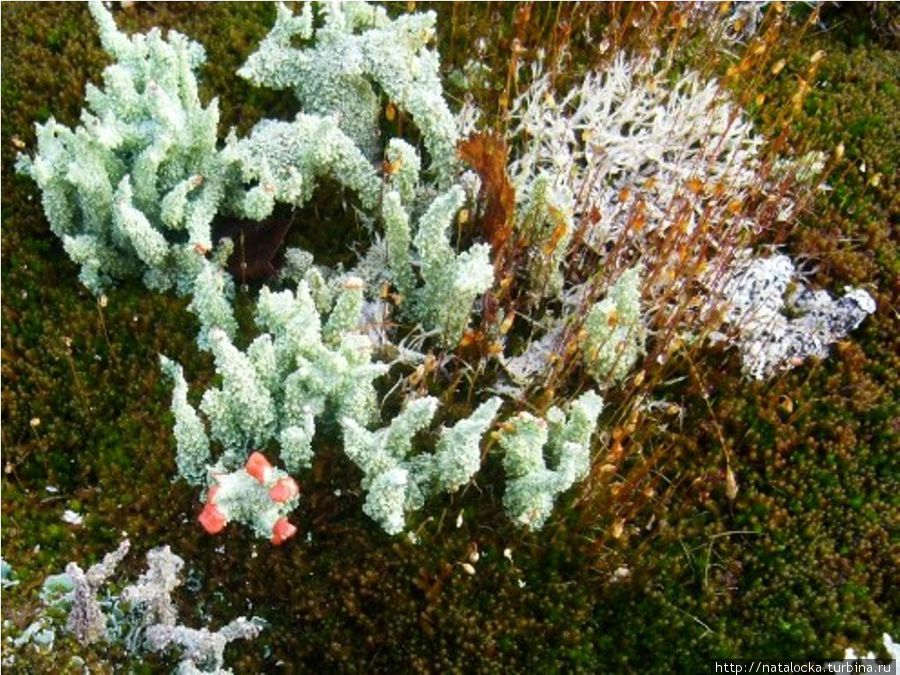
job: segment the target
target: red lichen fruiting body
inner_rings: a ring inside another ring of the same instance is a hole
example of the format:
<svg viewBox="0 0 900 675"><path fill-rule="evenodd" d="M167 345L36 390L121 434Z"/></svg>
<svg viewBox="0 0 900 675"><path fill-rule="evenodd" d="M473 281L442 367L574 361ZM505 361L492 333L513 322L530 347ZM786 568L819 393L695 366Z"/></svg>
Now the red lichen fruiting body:
<svg viewBox="0 0 900 675"><path fill-rule="evenodd" d="M271 470L272 466L262 453L258 452L253 452L247 460L245 467L246 472L255 478L260 484L265 484L268 474Z"/></svg>
<svg viewBox="0 0 900 675"><path fill-rule="evenodd" d="M222 511L214 504L208 502L198 517L198 521L209 534L217 534L226 526L227 520Z"/></svg>
<svg viewBox="0 0 900 675"><path fill-rule="evenodd" d="M275 545L279 545L296 534L297 530L296 526L289 522L286 517L282 517L277 520L273 526L272 531L271 543Z"/></svg>
<svg viewBox="0 0 900 675"><path fill-rule="evenodd" d="M295 499L299 494L299 488L295 480L290 477L286 477L277 481L276 484L269 489L269 495L273 502L282 503Z"/></svg>

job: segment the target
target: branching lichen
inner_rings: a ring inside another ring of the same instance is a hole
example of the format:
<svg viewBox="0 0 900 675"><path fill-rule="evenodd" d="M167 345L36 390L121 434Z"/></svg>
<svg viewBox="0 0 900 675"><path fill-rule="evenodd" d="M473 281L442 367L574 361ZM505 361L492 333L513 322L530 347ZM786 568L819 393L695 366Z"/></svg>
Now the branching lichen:
<svg viewBox="0 0 900 675"><path fill-rule="evenodd" d="M501 426L499 442L505 453L503 462L507 478L504 506L510 518L518 524L533 530L541 529L550 515L557 496L585 477L590 467L590 443L592 434L602 407L602 399L593 392L587 392L573 402L567 415L554 406L543 419L526 412L520 413Z"/></svg>

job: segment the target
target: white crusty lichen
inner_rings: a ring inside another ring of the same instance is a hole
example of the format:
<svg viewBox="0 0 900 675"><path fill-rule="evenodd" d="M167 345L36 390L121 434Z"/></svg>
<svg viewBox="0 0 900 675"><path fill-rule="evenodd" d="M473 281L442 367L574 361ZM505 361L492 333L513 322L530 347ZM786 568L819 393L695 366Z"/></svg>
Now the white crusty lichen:
<svg viewBox="0 0 900 675"><path fill-rule="evenodd" d="M107 619L97 595L99 590L115 572L117 567L127 554L130 546L129 540L124 540L115 551L108 554L98 563L90 567L86 572L74 561L66 566L65 574L73 588L68 598L70 606L66 624L66 629L73 634L81 644L87 645L107 638Z"/></svg>
<svg viewBox="0 0 900 675"><path fill-rule="evenodd" d="M830 345L842 339L876 309L875 300L865 290L849 287L842 298L834 299L824 290L812 291L798 277L791 260L785 255L774 255L767 258L755 258L745 251L729 272L722 287L721 298L728 308L724 319L735 331L735 341L740 351L744 373L755 379L765 379L780 371L789 370L810 356L826 358Z"/></svg>
<svg viewBox="0 0 900 675"><path fill-rule="evenodd" d="M133 584L127 585L120 593L108 592L102 601L97 598L98 589L112 577L118 565L128 553L131 543L125 538L119 547L85 572L74 562L68 564L65 573L47 577L40 595L46 606L67 609L66 630L72 633L81 644L85 646L102 639L122 646L131 657L139 657L148 651L161 651L174 644L183 647L182 660L173 672L180 675L206 673L227 675L232 672L224 667L224 648L230 640L255 638L265 625L261 619L240 617L216 632L205 628L194 629L178 624L178 609L171 594L181 585L184 560L165 546L152 549L146 554L147 568ZM47 613L30 626L25 641L19 640L15 647L30 641L52 644L58 625L55 613Z"/></svg>
<svg viewBox="0 0 900 675"><path fill-rule="evenodd" d="M379 146L379 116L383 107L390 103L409 113L421 133L430 156L430 169L441 182L449 181L455 165L455 150L458 137L455 122L444 99L437 53L427 48L434 35L435 14L431 12L410 14L390 19L384 9L361 2L335 2L318 5L319 24L314 20L312 3L306 3L300 16L295 16L283 4L279 4L276 22L269 34L238 72L255 84L279 89L292 88L305 113L334 118L342 131L373 160ZM310 42L302 48L292 46L296 38Z"/></svg>
<svg viewBox="0 0 900 675"><path fill-rule="evenodd" d="M641 312L641 290L642 272L640 268L632 268L621 274L604 299L594 304L588 311L584 321L582 350L585 367L598 384L610 386L620 382L630 371L643 351L646 333Z"/></svg>
<svg viewBox="0 0 900 675"><path fill-rule="evenodd" d="M500 399L493 398L480 405L470 416L459 421L452 427L443 429L433 453L413 453L413 436L429 426L438 406L437 398L425 397L410 402L386 427L371 431L349 417L342 420L344 449L347 455L363 472L362 488L368 492L363 510L389 534L397 534L405 528L405 513L420 509L429 497L440 492L454 492L469 482L481 465L480 441L500 407Z"/></svg>
<svg viewBox="0 0 900 675"><path fill-rule="evenodd" d="M180 625L167 625L161 624L150 626L146 632L148 646L150 650L160 652L174 646L180 647L182 651L181 660L175 672L179 675L197 675L202 674L231 675L232 671L224 667L225 660L224 653L228 643L241 639L253 639L257 637L265 625L262 620L239 617L215 632L205 628L196 629Z"/></svg>
<svg viewBox="0 0 900 675"><path fill-rule="evenodd" d="M513 417L500 427L499 443L505 453L503 463L507 478L504 506L509 517L516 523L533 530L541 529L550 515L557 496L585 477L590 469L591 437L603 405L599 395L589 391L571 403L567 416L558 408L552 407L542 419L524 411Z"/></svg>
<svg viewBox="0 0 900 675"><path fill-rule="evenodd" d="M87 108L82 112L80 125L71 130L52 119L37 126L37 152L34 157L19 156L18 169L34 179L42 191L43 206L53 232L60 237L69 256L81 266L81 281L96 294L124 277L143 275L148 287L161 290L176 286L180 292L188 294L201 252L213 248L211 225L233 171L217 149L218 108L215 100L205 107L199 99L196 73L205 58L202 46L171 30L164 39L159 29L129 37L119 32L110 13L99 0L92 0L88 6L99 27L102 46L116 61L103 71L103 89L89 83L86 90Z"/></svg>

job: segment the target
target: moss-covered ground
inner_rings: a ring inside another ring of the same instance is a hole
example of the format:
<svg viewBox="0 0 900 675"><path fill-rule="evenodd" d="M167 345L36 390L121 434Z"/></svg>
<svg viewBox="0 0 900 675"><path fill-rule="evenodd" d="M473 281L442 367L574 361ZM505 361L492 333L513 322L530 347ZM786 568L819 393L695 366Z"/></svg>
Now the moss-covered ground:
<svg viewBox="0 0 900 675"><path fill-rule="evenodd" d="M212 367L194 348L195 325L183 302L128 283L110 292L105 308L76 282L77 271L48 229L35 186L12 171L17 151L34 146L33 123L50 117L75 124L87 80L97 81L106 62L86 9L81 3L4 3L2 85L3 552L21 583L3 593L3 619L22 630L39 612L35 591L45 576L73 560L93 562L127 531L138 553L166 542L188 561L192 582L180 595L185 622L218 624L240 613L263 615L271 624L258 641L228 648L236 672L374 671L473 672L706 672L718 657L837 657L847 645L876 649L885 630L900 638L900 260L897 250L900 56L883 9L828 8L824 25L782 45L786 66L762 85L767 99L753 110L762 133L783 135L791 149L845 150L788 243L792 255L808 260L814 282L838 291L844 284L863 285L877 297L879 311L826 359L760 385L741 381L734 360L700 359L690 379L667 394L687 411L682 422L649 437L662 458L641 499L622 499L600 514L571 499L539 536L522 534L502 518L498 485L485 482L430 506L418 524L419 544L387 537L362 514L357 472L339 454L326 452L303 483L299 539L278 549L236 528L213 540L195 524L196 496L174 477L168 386L160 378L156 354L177 357L200 384ZM253 3L182 4L139 3L116 16L128 31L173 26L207 46L203 95L220 97L224 125L246 129L263 115L291 115L291 97L249 87L233 74L273 21L273 6ZM465 63L478 36L501 51L509 41L516 8L457 4L441 7L441 44L448 71ZM105 673L109 652L58 641L53 655L23 649L16 662L19 673L68 672L75 653ZM783 128L779 111L790 105L810 55L826 51L801 108ZM724 430L740 492L728 500L717 427ZM333 240L325 226L305 233L311 243ZM66 508L85 514L78 528L62 521ZM481 554L472 576L462 566L476 546ZM548 36L565 6L547 11ZM156 673L162 661L134 667Z"/></svg>

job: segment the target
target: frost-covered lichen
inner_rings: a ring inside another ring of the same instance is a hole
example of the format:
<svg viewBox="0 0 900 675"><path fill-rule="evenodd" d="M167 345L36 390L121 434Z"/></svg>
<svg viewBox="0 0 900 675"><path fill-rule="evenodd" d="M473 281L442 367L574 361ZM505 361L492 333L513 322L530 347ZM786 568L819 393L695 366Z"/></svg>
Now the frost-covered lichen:
<svg viewBox="0 0 900 675"><path fill-rule="evenodd" d="M182 293L188 293L203 253L213 246L211 226L231 177L231 168L217 149L218 106L215 100L205 107L199 99L196 74L204 59L203 47L173 30L164 38L158 29L129 37L118 31L111 15L99 0L91 0L89 7L99 27L102 46L116 61L104 70L102 88L89 84L86 91L87 107L82 113L80 125L71 130L52 119L37 126L38 149L34 157L19 156L18 169L34 179L42 191L43 206L53 232L60 237L69 256L81 266L80 280L97 295L120 278L142 275L148 287L161 290L176 286Z"/></svg>
<svg viewBox="0 0 900 675"><path fill-rule="evenodd" d="M385 241L392 279L397 289L402 295L401 303L410 303L413 299L416 286L416 279L411 256L411 235L410 218L403 206L400 194L396 191L390 191L385 196L382 207L385 235Z"/></svg>
<svg viewBox="0 0 900 675"><path fill-rule="evenodd" d="M363 510L389 534L397 534L405 528L405 513L421 508L429 497L440 492L453 492L469 482L480 466L480 441L500 406L500 399L493 398L480 405L470 416L443 430L433 453L413 453L413 436L429 425L439 404L432 396L411 401L386 427L371 432L349 417L342 420L344 447L348 456L364 473L361 487L368 492Z"/></svg>
<svg viewBox="0 0 900 675"><path fill-rule="evenodd" d="M232 279L222 267L202 258L190 288L191 300L188 308L199 318L200 328L197 340L199 347L208 351L212 346L210 336L212 331L219 330L233 338L237 332L237 323L233 315L232 303L234 295L234 283Z"/></svg>
<svg viewBox="0 0 900 675"><path fill-rule="evenodd" d="M231 136L226 153L241 166L243 181L257 185L233 202L233 208L247 218L261 220L269 216L276 202L283 202L299 208L309 201L319 180L327 177L357 193L363 206L371 210L379 200L381 181L373 165L361 151L355 142L341 130L333 117L299 114L293 122L263 120L255 126L247 138L239 140Z"/></svg>
<svg viewBox="0 0 900 675"><path fill-rule="evenodd" d="M231 675L232 670L224 668L225 659L224 652L229 642L241 639L255 639L264 628L264 622L258 619L250 619L239 617L215 632L205 628L196 629L180 625L152 625L147 630L147 640L149 648L154 651L163 651L173 646L180 647L182 651L181 658L177 671L178 675L194 675L204 673L211 673L215 675Z"/></svg>
<svg viewBox="0 0 900 675"><path fill-rule="evenodd" d="M70 604L66 627L76 638L84 646L107 638L107 620L97 596L99 590L115 572L118 565L127 554L130 546L127 539L119 545L116 551L109 553L98 563L90 567L86 572L75 562L67 564L65 574L74 586L68 599Z"/></svg>
<svg viewBox="0 0 900 675"><path fill-rule="evenodd" d="M184 561L172 552L169 545L150 550L147 554L147 570L138 578L137 582L126 587L121 594L121 599L133 607L140 609L146 625L155 624L176 625L178 610L171 595L181 583L180 575L184 566Z"/></svg>
<svg viewBox="0 0 900 675"><path fill-rule="evenodd" d="M311 3L305 3L301 15L295 16L284 5L279 4L276 22L269 34L238 72L255 84L281 89L292 88L305 113L335 118L339 126L365 154L374 159L379 147L379 115L388 102L411 115L423 138L431 159L429 168L443 183L450 179L455 163L456 125L444 99L437 53L426 46L434 36L435 13L431 12L407 14L391 20L384 9L361 2L321 3L316 21ZM293 47L294 38L310 42L302 48Z"/></svg>
<svg viewBox="0 0 900 675"><path fill-rule="evenodd" d="M209 339L221 383L203 392L198 412L186 399L186 384L179 368L164 358L163 365L176 382L173 395L179 472L193 484L205 484L207 467L214 462L215 485L222 491L212 502L220 504L225 520L233 519L250 523L261 536L271 537L273 523L288 512L281 506L273 507L241 468L253 449L276 443L280 450L280 458L289 473L311 465L316 420L324 415L336 420L350 418L363 425L378 417L374 380L388 370L387 364L372 363L372 342L359 331L363 292L360 279L349 277L342 280L333 309L324 325L307 283L301 280L296 292L261 290L256 310L256 323L261 332L245 350L238 349L223 331L214 328ZM218 458L212 458L210 439L223 448ZM228 506L231 495L239 495L233 508Z"/></svg>
<svg viewBox="0 0 900 675"><path fill-rule="evenodd" d="M151 549L147 554L147 569L136 582L125 587L121 593L108 592L102 600L97 597L98 589L112 577L118 565L128 553L130 543L127 539L122 541L116 551L106 555L101 562L84 572L77 563L68 563L65 574L49 576L44 582L40 597L47 607L65 609L68 615L65 628L75 636L79 643L85 646L102 639L121 646L131 657L139 657L149 651L162 651L172 644L183 647L182 660L174 672L180 675L204 673L227 675L232 672L224 667L224 648L230 640L255 638L265 625L257 616L249 620L242 616L216 632L205 628L194 629L178 624L178 609L171 594L180 584L185 561L167 546ZM39 645L52 645L59 626L55 613L48 612L35 621L13 645L17 647L29 641Z"/></svg>
<svg viewBox="0 0 900 675"><path fill-rule="evenodd" d="M391 271L394 279L402 293L410 298L404 304L410 314L428 330L439 331L442 343L449 346L457 342L468 324L475 299L489 288L493 282L494 270L490 262L490 247L485 244L475 244L465 251L457 254L449 241L455 216L466 201L462 187L454 186L434 199L418 221L412 241L418 257L418 271L423 283L414 288L414 273L411 267L412 258L406 248L410 235L410 218L396 193L389 193L385 201L383 213Z"/></svg>
<svg viewBox="0 0 900 675"><path fill-rule="evenodd" d="M258 537L267 538L278 546L296 533L296 527L288 521L287 516L298 506L299 488L294 480L286 473L272 466L260 452L254 452L247 461L246 465L235 471L226 473L219 467L210 467L210 487L207 493L205 506L198 519L208 533L217 534L231 521L239 522L250 527Z"/></svg>
<svg viewBox="0 0 900 675"><path fill-rule="evenodd" d="M504 506L509 517L518 524L533 530L541 529L552 512L556 497L586 476L590 466L590 443L592 434L602 407L602 400L595 392L588 392L572 402L567 416L556 406L548 411L545 420L526 412L520 413L501 426L499 442L505 453L503 463L507 478Z"/></svg>
<svg viewBox="0 0 900 675"><path fill-rule="evenodd" d="M531 289L540 297L555 298L563 291L564 277L561 267L575 228L573 214L573 200L571 195L553 186L551 176L542 172L531 183L521 185L528 193L518 196L516 228L527 243L529 281Z"/></svg>
<svg viewBox="0 0 900 675"><path fill-rule="evenodd" d="M174 434L176 442L176 463L180 476L192 485L200 485L205 481L207 473L207 465L211 463L210 443L202 421L194 407L190 405L187 398L188 386L184 378L182 367L165 357L161 357L162 370L174 381L171 409L175 419Z"/></svg>
<svg viewBox="0 0 900 675"><path fill-rule="evenodd" d="M517 387L531 387L550 366L576 354L601 391L622 381L635 366L661 316L710 316L693 294L715 262L729 261L740 241L793 214L794 202L781 191L766 192L771 180L815 174L821 156L761 173L760 140L720 85L693 72L668 70L655 55L620 56L563 93L538 63L510 110L511 164L495 166L509 200L496 215L505 229L492 266L490 245L463 243L491 229L477 199L491 193L489 176L459 173L455 150L462 131L475 129L471 105L454 120L443 94L433 40L434 12L389 16L386 10L363 3L305 4L299 15L279 4L275 26L239 73L254 83L294 91L302 108L293 121L262 120L242 139L233 131L220 143L216 101L203 105L196 90L203 49L177 33L124 36L99 0L91 0L104 48L117 61L104 71L103 90L90 85L80 126L70 130L51 120L38 128L38 152L18 165L38 183L51 227L95 294L123 278L139 276L150 289L178 291L200 322L198 345L214 357L216 377L194 407L181 366L162 358L162 368L174 383L172 399L179 475L206 492L200 523L212 534L237 521L278 545L297 531L287 518L300 496L292 474L311 466L317 431L342 430L345 452L363 473L364 512L392 534L432 495L466 486L481 465L480 441L502 403L494 397L442 432L434 449L416 446L416 434L431 425L438 401L421 395L441 380L426 380L426 366L477 378L494 373L484 360L466 373L468 349L453 353L486 291L499 282L482 307L483 325L465 342L487 354L526 346L502 361ZM234 244L212 232L214 217L267 220L279 203L299 210L323 181L354 192L357 221L373 240L354 268L316 266L311 253L288 249L276 291L264 286L256 301L256 336L234 316L235 285L225 268ZM857 289L835 302L827 294L788 290L789 263L775 262L774 271L757 262L734 268L723 293L734 301L728 314L749 374L765 377L809 354L821 355L875 308L871 296ZM508 480L504 503L512 519L535 530L545 523L557 496L586 475L590 461L590 437L602 406L598 394L587 393L572 404L567 416L554 406L543 419L524 413L511 419L500 434ZM126 595L170 628L174 609L164 603L178 575L162 556ZM159 646L180 641L218 670L223 640L206 631L158 630ZM402 413L382 423L375 381L397 364L417 365L381 391L390 407L401 397ZM80 631L85 638L100 634L100 619L76 570L72 590L81 600ZM383 143L380 128L402 128L410 117L425 151L398 137ZM597 303L595 281L627 268ZM772 218L756 218L741 205L766 202ZM699 320L666 332L696 336ZM277 450L281 470L271 466L262 453ZM474 227L464 228L463 206L472 207ZM551 379L566 387L567 369L560 368ZM775 276L771 287L759 286L765 275ZM513 390L500 376L496 391Z"/></svg>
<svg viewBox="0 0 900 675"><path fill-rule="evenodd" d="M230 471L243 463L252 448L261 448L274 439L281 445L281 459L291 473L309 465L316 418L330 411L335 417L350 416L365 423L376 415L373 380L386 371L387 365L371 363L371 344L368 338L350 329L359 325L359 282L351 279L345 285L325 330L307 284L302 281L295 294L289 290L272 292L264 288L258 300L256 322L263 331L244 352L238 349L222 331L213 331L212 349L222 384L205 391L199 407L209 424L210 436L225 449L219 461ZM184 428L192 430L179 444L179 455L192 458L192 467L206 461L202 441L189 408L179 401Z"/></svg>

